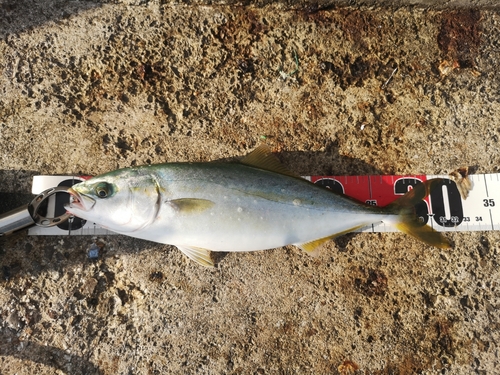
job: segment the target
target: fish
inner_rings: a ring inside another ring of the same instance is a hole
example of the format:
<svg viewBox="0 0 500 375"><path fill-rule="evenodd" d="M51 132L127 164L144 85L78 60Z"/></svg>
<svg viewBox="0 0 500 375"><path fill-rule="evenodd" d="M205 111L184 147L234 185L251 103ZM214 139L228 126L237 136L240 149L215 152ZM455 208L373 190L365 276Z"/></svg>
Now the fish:
<svg viewBox="0 0 500 375"><path fill-rule="evenodd" d="M441 179L431 179L417 185L403 196L385 207L371 206L317 185L289 171L271 151L267 145L263 144L237 162L176 162L119 169L89 179L70 187L70 201L65 207L68 212L75 216L100 225L112 231L129 236L175 246L190 259L204 266L214 267L212 252L240 252L264 250L294 245L311 255L316 256L325 242L336 237L372 224L383 222L432 246L440 248L448 248L452 245L447 238L427 225L420 223L415 212L415 205L427 196L440 183Z"/></svg>

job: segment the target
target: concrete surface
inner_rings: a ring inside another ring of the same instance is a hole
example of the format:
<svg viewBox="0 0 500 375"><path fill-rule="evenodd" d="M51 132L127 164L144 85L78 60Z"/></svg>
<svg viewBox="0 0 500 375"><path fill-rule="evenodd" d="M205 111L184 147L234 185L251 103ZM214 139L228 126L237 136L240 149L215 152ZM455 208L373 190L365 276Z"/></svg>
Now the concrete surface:
<svg viewBox="0 0 500 375"><path fill-rule="evenodd" d="M172 161L228 159L243 155L265 140L288 167L302 174L446 173L463 166L472 166L479 173L498 173L500 82L497 70L500 59L500 13L490 9L427 9L423 7L376 8L350 7L287 7L287 3L260 7L205 6L142 1L98 3L57 1L0 2L0 190L4 197L29 192L32 174L98 173L125 166ZM450 250L431 249L401 234L350 234L331 242L319 258L312 259L291 247L255 253L221 255L216 270L206 270L186 260L175 248L119 236L100 237L101 257L92 263L85 255L93 239L87 237L29 237L22 233L0 239L0 374L493 374L499 372L499 232L448 234L455 246Z"/></svg>

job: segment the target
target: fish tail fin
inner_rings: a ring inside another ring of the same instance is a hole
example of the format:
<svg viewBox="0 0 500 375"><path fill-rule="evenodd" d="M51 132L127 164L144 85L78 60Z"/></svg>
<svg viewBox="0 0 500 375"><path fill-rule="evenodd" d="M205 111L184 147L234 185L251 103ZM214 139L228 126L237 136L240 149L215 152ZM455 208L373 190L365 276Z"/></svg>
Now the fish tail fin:
<svg viewBox="0 0 500 375"><path fill-rule="evenodd" d="M421 223L416 215L415 206L431 193L430 192L442 182L442 179L431 179L417 185L403 196L385 207L383 208L390 213L398 215L393 225L399 230L414 237L427 244L440 248L450 248L451 244L449 240L440 233L436 231L429 226Z"/></svg>

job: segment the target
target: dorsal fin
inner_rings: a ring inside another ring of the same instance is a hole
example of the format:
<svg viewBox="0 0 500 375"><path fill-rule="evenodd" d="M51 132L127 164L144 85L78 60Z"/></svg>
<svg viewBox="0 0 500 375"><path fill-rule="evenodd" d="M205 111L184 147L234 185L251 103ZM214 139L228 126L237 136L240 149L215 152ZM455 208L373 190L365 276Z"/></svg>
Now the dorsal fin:
<svg viewBox="0 0 500 375"><path fill-rule="evenodd" d="M273 155L269 147L265 144L261 144L254 150L242 159L239 161L243 164L265 170L293 177L300 178L298 175L290 171L285 167L281 163L275 155Z"/></svg>

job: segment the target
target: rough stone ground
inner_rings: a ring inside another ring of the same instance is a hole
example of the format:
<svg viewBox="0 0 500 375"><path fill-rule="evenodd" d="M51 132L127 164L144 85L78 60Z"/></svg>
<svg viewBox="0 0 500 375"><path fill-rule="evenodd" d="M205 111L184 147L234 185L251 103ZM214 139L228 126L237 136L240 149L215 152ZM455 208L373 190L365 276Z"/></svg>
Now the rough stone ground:
<svg viewBox="0 0 500 375"><path fill-rule="evenodd" d="M339 174L446 173L462 166L473 166L478 173L499 172L500 14L494 10L452 9L331 7L326 10L310 5L291 9L282 4L261 7L239 7L161 4L148 1L116 4L56 1L0 2L0 189L3 198L29 192L32 174L79 173L96 174L120 167L149 163L224 159L245 155L264 139L290 168L301 174ZM453 250L432 249L401 234L350 234L330 243L321 256L313 260L292 247L245 254L231 253L220 257L217 268L209 271L186 260L175 248L119 236L103 237L104 250L100 260L91 263L86 256L91 237L29 237L22 233L1 239L0 322L0 374L498 374L500 307L498 255L500 235L494 232L448 234L454 243Z"/></svg>

